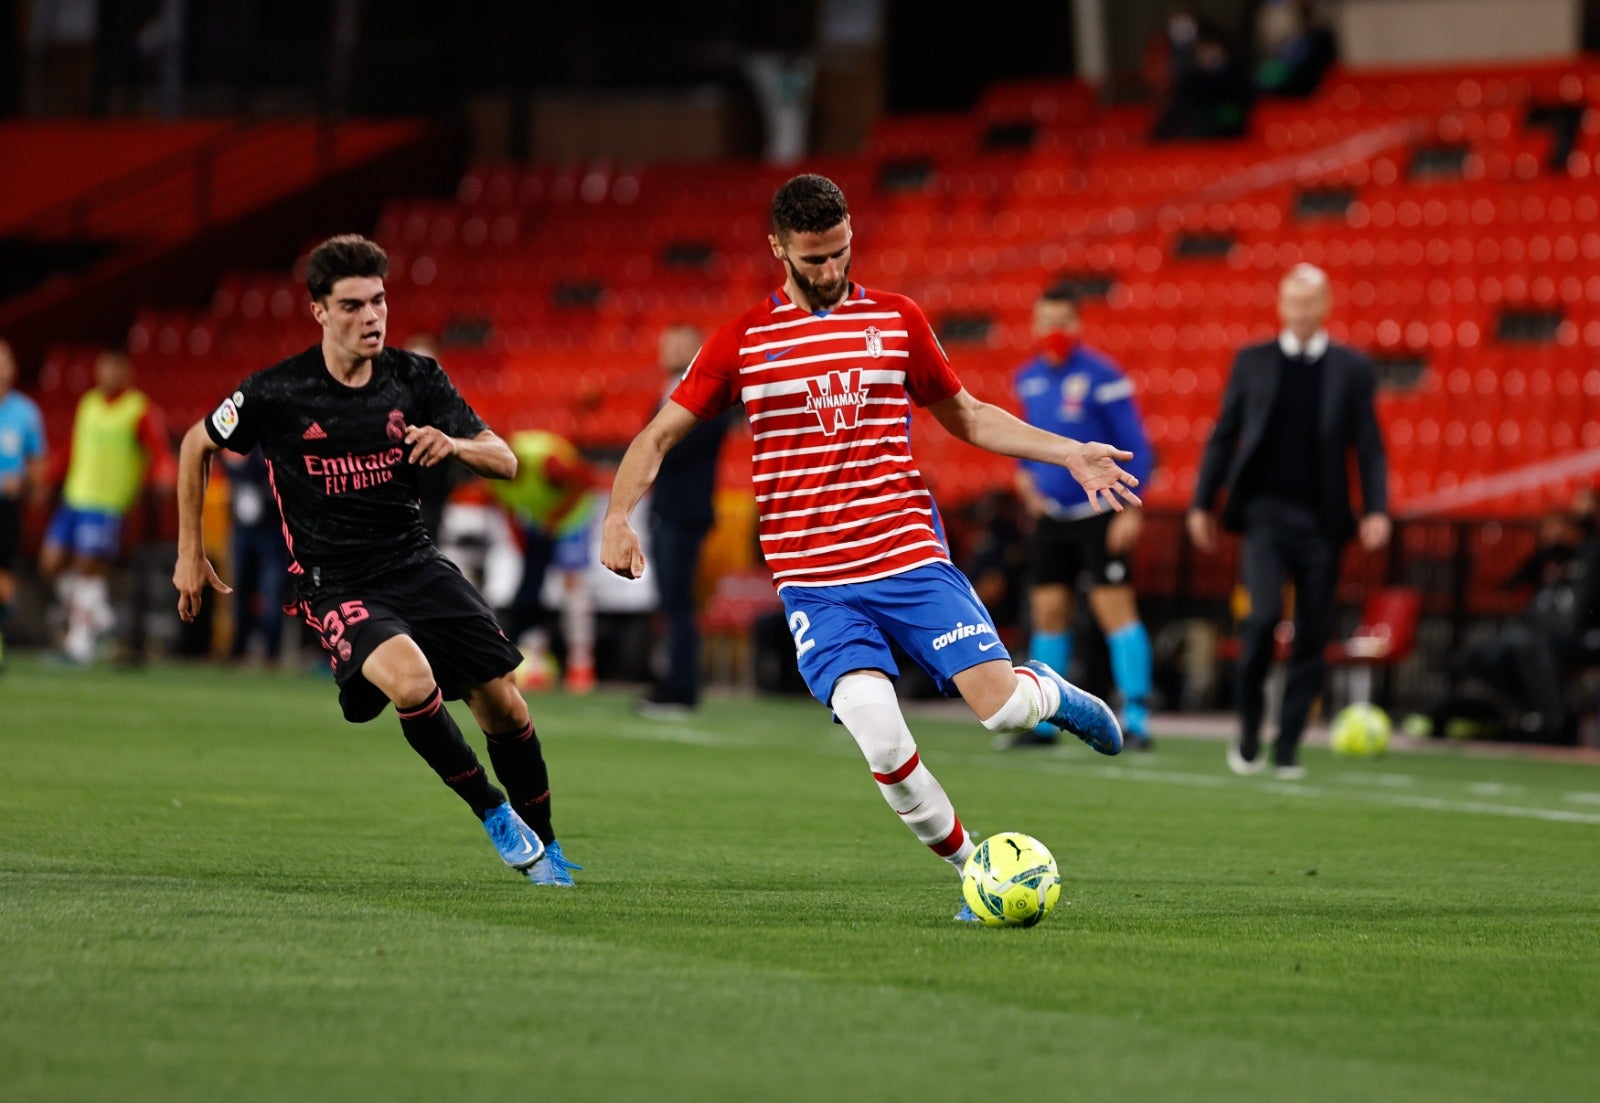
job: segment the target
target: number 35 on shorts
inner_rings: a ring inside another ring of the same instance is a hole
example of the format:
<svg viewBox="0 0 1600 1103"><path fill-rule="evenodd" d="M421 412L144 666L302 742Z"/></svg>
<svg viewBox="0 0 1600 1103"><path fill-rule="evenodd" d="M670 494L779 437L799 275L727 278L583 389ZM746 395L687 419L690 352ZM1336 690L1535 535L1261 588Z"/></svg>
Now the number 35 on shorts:
<svg viewBox="0 0 1600 1103"><path fill-rule="evenodd" d="M322 617L318 626L325 646L331 648L342 639L347 628L366 620L370 614L361 600L344 601L337 609L330 610Z"/></svg>

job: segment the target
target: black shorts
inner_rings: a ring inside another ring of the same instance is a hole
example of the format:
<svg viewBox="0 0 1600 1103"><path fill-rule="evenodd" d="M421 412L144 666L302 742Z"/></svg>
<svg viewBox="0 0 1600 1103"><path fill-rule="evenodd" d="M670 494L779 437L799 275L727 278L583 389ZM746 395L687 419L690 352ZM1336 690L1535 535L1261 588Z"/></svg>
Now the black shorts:
<svg viewBox="0 0 1600 1103"><path fill-rule="evenodd" d="M388 703L388 697L361 674L362 665L377 647L394 636L407 635L420 646L446 699L461 699L467 690L512 672L522 659L519 650L508 640L484 599L449 560L442 557L426 564L397 571L370 582L351 584L300 602L300 612L319 635L330 658L345 719L356 724L376 718Z"/></svg>
<svg viewBox="0 0 1600 1103"><path fill-rule="evenodd" d="M9 572L13 569L21 538L21 505L17 499L0 497L0 570Z"/></svg>
<svg viewBox="0 0 1600 1103"><path fill-rule="evenodd" d="M1108 511L1080 519L1064 520L1040 517L1034 534L1032 568L1034 585L1065 585L1072 588L1130 584L1131 576L1128 560L1122 556L1112 556L1107 549L1107 532L1115 513Z"/></svg>

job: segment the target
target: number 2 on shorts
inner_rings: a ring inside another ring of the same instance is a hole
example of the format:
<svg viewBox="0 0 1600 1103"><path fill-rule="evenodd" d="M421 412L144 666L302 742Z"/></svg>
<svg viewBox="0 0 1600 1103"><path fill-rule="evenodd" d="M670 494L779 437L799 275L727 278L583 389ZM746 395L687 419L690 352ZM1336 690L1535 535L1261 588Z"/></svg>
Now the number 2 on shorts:
<svg viewBox="0 0 1600 1103"><path fill-rule="evenodd" d="M792 631L795 644L797 658L815 645L817 641L804 637L811 627L809 619L803 611L796 610L789 618L788 624Z"/></svg>

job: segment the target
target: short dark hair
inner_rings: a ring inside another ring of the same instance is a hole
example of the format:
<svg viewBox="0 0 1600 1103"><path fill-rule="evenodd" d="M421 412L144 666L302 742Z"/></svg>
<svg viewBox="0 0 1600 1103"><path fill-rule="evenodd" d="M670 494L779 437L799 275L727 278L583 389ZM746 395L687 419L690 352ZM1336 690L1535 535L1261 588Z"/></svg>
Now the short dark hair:
<svg viewBox="0 0 1600 1103"><path fill-rule="evenodd" d="M838 225L848 217L849 212L844 194L834 182L820 175L803 173L785 182L774 195L771 211L774 230L780 237L794 233L822 233Z"/></svg>
<svg viewBox="0 0 1600 1103"><path fill-rule="evenodd" d="M1042 301L1068 304L1075 312L1079 309L1081 294L1076 284L1069 281L1064 281L1049 286L1039 295Z"/></svg>
<svg viewBox="0 0 1600 1103"><path fill-rule="evenodd" d="M369 277L386 278L389 267L389 260L384 250L374 242L358 234L346 234L329 238L312 250L307 262L306 285L312 298L319 301L330 294L335 283L342 279L352 277Z"/></svg>

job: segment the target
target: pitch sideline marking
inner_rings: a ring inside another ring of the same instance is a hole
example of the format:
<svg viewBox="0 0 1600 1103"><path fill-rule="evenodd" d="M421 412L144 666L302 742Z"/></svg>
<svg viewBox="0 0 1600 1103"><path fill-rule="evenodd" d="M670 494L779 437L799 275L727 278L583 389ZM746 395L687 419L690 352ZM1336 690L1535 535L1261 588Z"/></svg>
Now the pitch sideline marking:
<svg viewBox="0 0 1600 1103"><path fill-rule="evenodd" d="M1339 792L1314 784L1239 779L1228 776L1094 764L1057 764L1035 757L1029 768L1071 775L1178 785L1194 788L1252 787L1275 795L1307 798L1350 797L1371 803L1407 807L1431 811L1454 812L1600 826L1600 813L1499 804L1396 792L1400 784L1393 780L1379 781L1376 790L1343 790ZM808 749L805 742L774 742L720 734L687 725L662 725L648 729L614 730L617 738L743 749L765 749L780 745L789 749ZM958 754L941 754L941 760L988 768L1005 763L1005 757ZM858 753L852 743L840 741L811 745L810 749L853 756ZM1565 793L1562 798L1587 803L1600 803L1600 794ZM1384 775L1388 778L1409 777L1405 775Z"/></svg>

